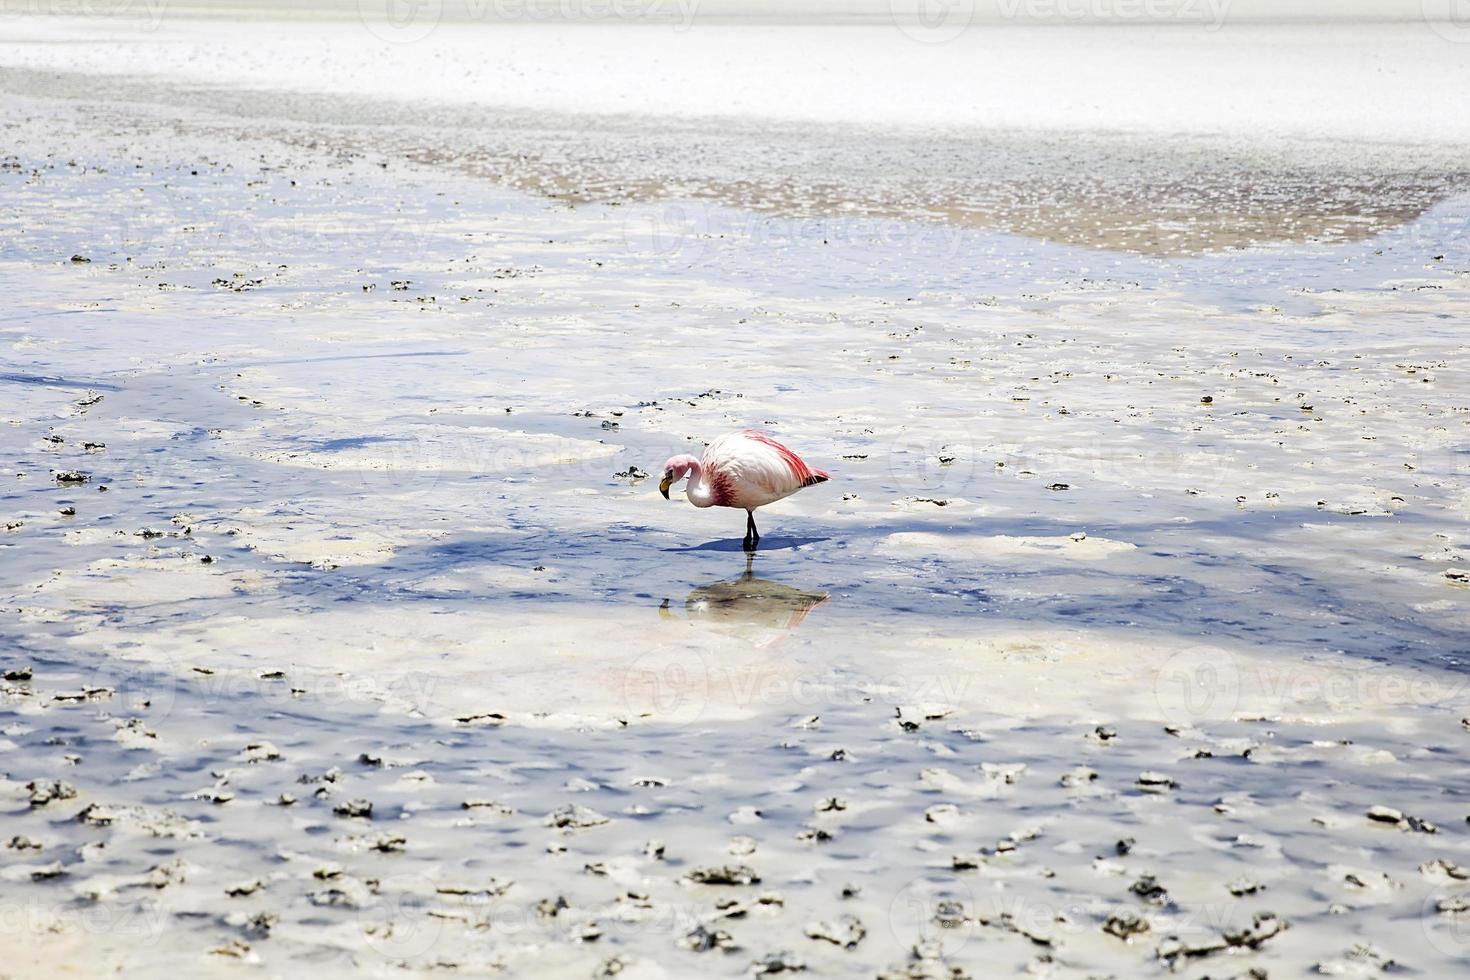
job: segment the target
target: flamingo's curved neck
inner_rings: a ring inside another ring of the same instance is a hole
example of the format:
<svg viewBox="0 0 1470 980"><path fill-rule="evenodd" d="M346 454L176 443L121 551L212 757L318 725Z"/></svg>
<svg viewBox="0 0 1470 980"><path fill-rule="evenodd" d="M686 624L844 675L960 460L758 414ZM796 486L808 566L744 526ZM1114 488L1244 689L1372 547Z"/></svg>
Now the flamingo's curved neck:
<svg viewBox="0 0 1470 980"><path fill-rule="evenodd" d="M697 507L709 507L712 503L712 489L709 483L700 463L694 461L690 466L689 477L686 489L686 495L691 503Z"/></svg>

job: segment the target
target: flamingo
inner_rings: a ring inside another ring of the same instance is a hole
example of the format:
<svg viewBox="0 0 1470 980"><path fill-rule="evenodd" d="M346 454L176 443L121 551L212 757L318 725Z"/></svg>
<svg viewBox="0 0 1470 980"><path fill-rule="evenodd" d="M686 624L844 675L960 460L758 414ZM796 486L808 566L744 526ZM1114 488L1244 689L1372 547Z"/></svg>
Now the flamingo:
<svg viewBox="0 0 1470 980"><path fill-rule="evenodd" d="M670 486L687 476L686 496L697 507L719 506L746 509L747 527L743 545L747 553L755 550L760 537L752 515L755 509L787 497L801 489L829 480L829 474L809 466L791 450L760 430L749 429L721 436L707 447L701 460L687 454L673 456L665 463L659 490L668 500Z"/></svg>

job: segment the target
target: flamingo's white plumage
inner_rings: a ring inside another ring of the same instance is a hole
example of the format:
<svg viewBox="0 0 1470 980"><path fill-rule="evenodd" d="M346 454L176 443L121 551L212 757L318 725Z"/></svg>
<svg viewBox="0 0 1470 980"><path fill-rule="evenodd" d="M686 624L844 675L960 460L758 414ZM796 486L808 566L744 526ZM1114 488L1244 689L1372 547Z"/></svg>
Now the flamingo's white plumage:
<svg viewBox="0 0 1470 980"><path fill-rule="evenodd" d="M759 539L753 517L753 510L784 498L805 487L827 481L830 474L809 466L792 451L766 434L752 428L720 437L708 446L701 460L687 454L672 457L665 463L659 490L667 500L672 484L687 476L686 496L697 507L719 506L745 509L747 513L747 531L744 544L749 551Z"/></svg>

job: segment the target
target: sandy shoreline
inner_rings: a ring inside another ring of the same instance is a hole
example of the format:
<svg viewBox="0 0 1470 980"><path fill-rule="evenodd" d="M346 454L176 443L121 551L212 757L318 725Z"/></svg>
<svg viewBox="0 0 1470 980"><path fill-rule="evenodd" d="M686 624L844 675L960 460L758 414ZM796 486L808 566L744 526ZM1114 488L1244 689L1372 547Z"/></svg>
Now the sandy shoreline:
<svg viewBox="0 0 1470 980"><path fill-rule="evenodd" d="M1211 183L1128 199L1059 187L1060 218L926 223L824 210L885 166L825 132L768 136L774 155L700 166L634 159L617 123L479 132L516 111L472 107L405 122L403 103L220 87L169 107L192 80L160 60L151 79L48 69L0 44L0 177L8 207L0 211L0 449L13 471L0 490L1 945L12 973L413 974L670 977L803 971L814 976L1040 976L1451 975L1466 956L1470 587L1452 573L1470 565L1467 199L1448 137L1416 165L1405 143L1337 148L1315 161L1237 137ZM748 566L722 515L669 504L638 474L710 434L749 423L771 428L837 477L770 510L762 552ZM559 158L613 181L686 171L617 201L534 196ZM1248 199L1220 192L1169 248L1138 248L1133 219L1247 183ZM1092 158L1113 191L1125 188L1130 139L1097 137L1039 160L1043 174ZM690 191L743 170L802 199L761 212ZM972 187L1002 188L1055 138L1011 133L976 158L1005 164ZM748 131L688 121L688 161L734 151ZM1388 162L1402 168L1333 199L1301 192ZM801 174L826 152L841 178L826 201ZM517 179L475 166L530 149L543 156ZM1244 228L1272 243L1217 254L1208 246ZM354 107L376 105L373 125L348 127ZM1211 156L1196 135L1171 160ZM875 201L903 201L902 182L875 188Z"/></svg>
<svg viewBox="0 0 1470 980"><path fill-rule="evenodd" d="M100 38L89 20L17 18L0 47L0 86L13 93L182 108L292 142L454 170L569 203L607 205L670 201L671 224L685 217L687 205L784 216L796 221L868 219L868 237L894 234L893 222L938 222L933 243L952 248L948 226L998 231L1067 244L1164 256L1219 252L1261 245L1363 240L1405 224L1470 187L1470 129L1420 93L1451 85L1465 70L1457 49L1421 24L1338 24L1326 45L1310 28L1245 23L1217 33L1173 27L1013 29L964 35L953 44L926 46L881 27L840 30L706 25L678 34L655 27L468 24L398 45L381 40L359 23L232 25L178 15L147 26L120 19ZM273 50L283 71L261 74L259 51ZM855 61L872 63L860 81L836 82ZM723 234L704 209L692 217L706 234ZM1387 72L1394 85L1370 84Z"/></svg>

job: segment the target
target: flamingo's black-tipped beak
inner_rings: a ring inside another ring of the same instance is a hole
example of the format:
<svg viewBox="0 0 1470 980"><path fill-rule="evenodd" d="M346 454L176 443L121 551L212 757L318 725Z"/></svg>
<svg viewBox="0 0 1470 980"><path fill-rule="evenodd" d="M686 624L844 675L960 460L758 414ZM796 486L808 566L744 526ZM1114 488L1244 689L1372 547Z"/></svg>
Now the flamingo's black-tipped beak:
<svg viewBox="0 0 1470 980"><path fill-rule="evenodd" d="M671 473L665 472L659 485L659 489L661 493L666 500L670 498L669 489L673 482L673 478Z"/></svg>

